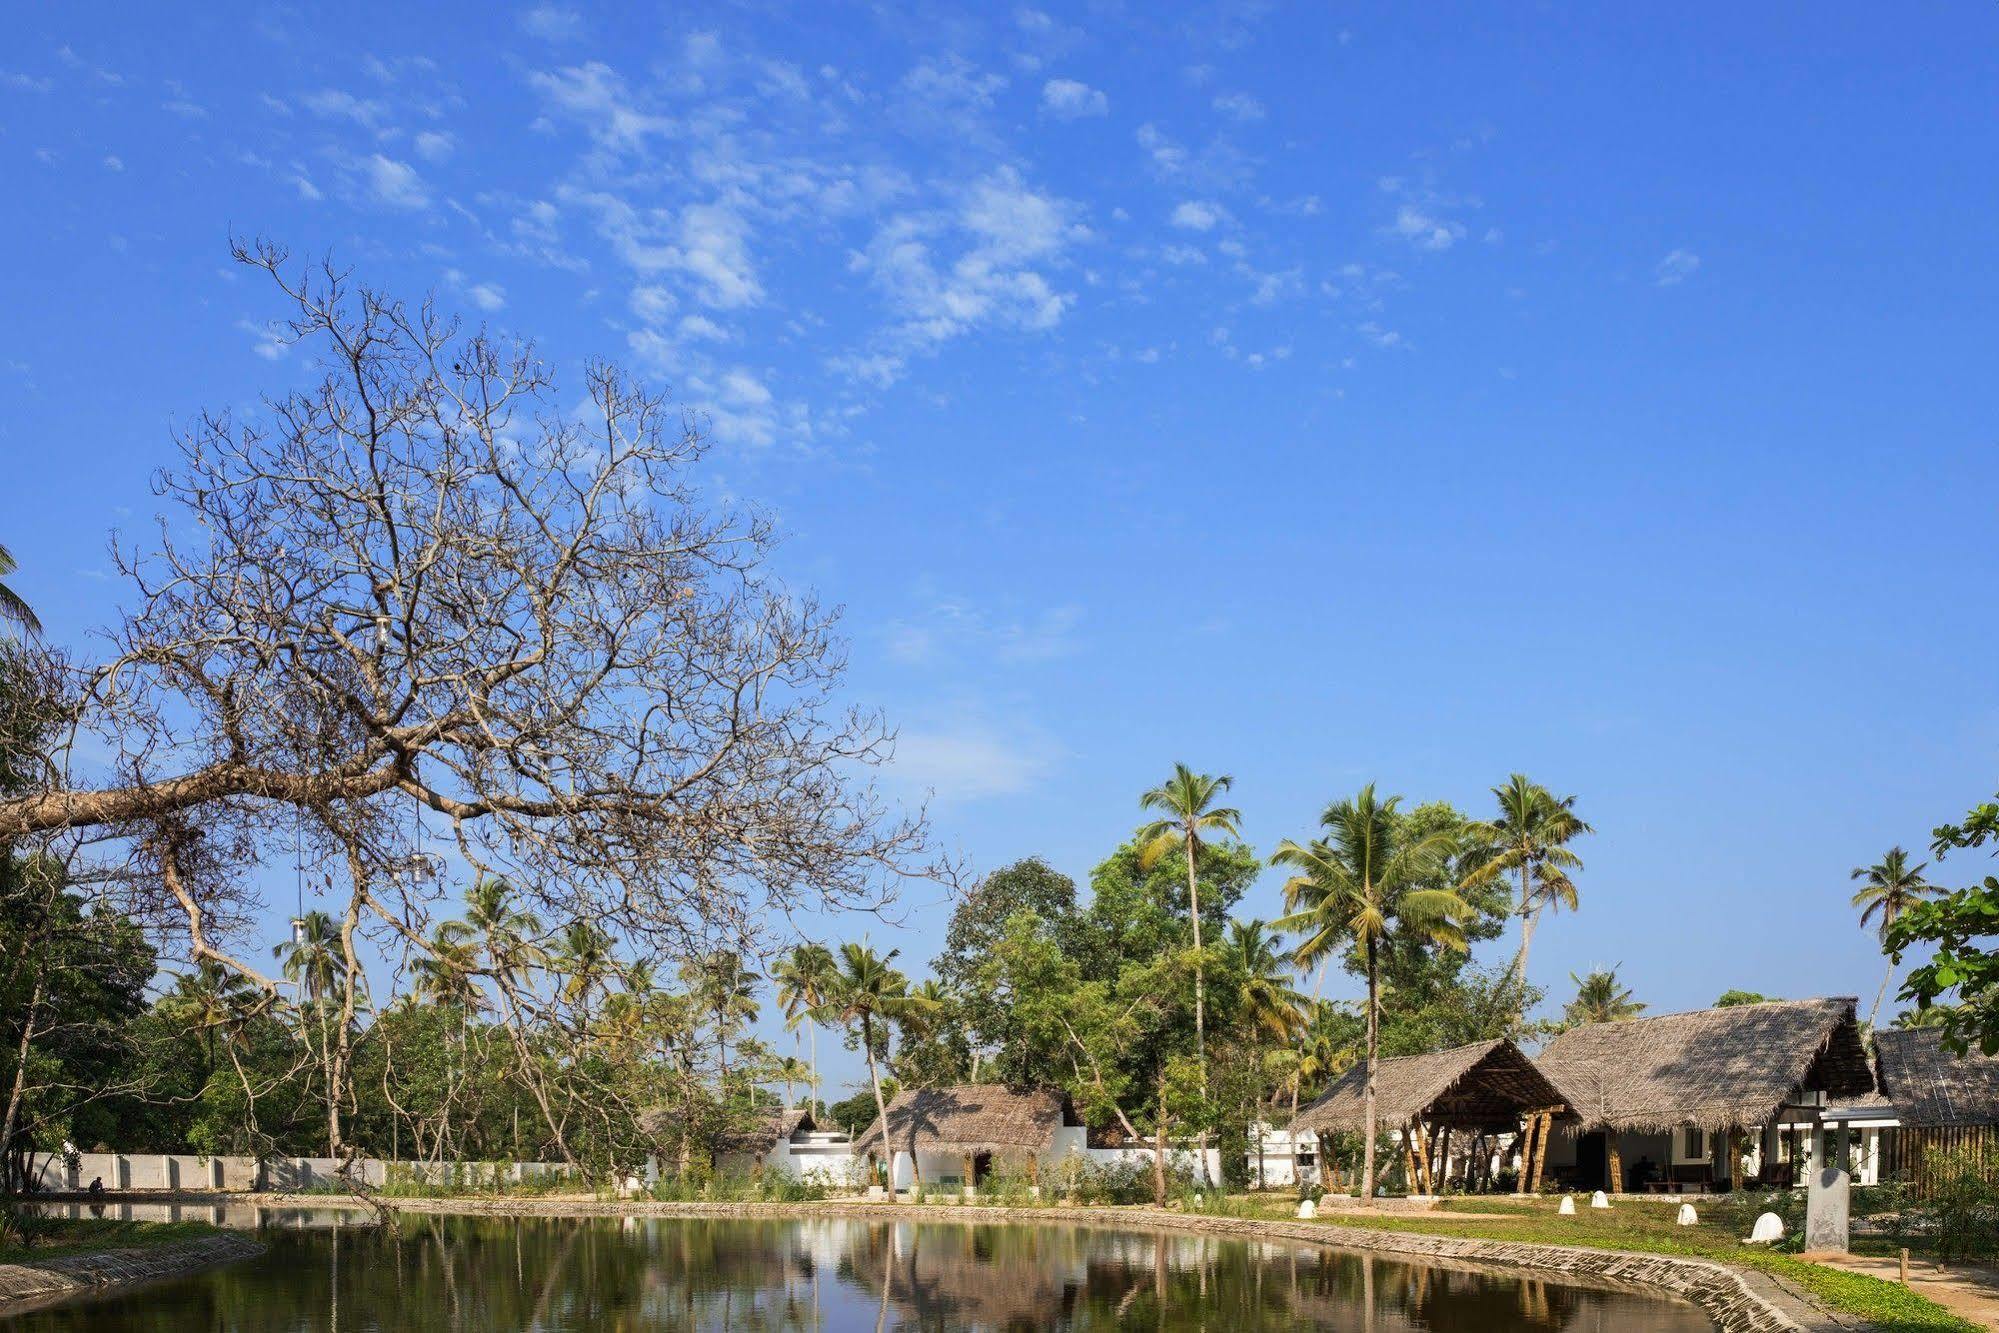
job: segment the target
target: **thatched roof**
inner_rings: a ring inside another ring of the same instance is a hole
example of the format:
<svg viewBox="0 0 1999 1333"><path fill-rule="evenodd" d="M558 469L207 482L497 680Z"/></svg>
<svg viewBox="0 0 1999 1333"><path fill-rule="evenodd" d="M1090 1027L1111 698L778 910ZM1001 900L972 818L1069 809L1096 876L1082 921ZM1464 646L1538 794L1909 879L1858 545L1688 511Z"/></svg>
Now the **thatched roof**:
<svg viewBox="0 0 1999 1333"><path fill-rule="evenodd" d="M789 1139L801 1129L810 1129L815 1126L810 1113L806 1108L796 1108L790 1111L774 1110L765 1113L752 1124L720 1136L716 1145L717 1151L746 1153L757 1156L767 1153L780 1141Z"/></svg>
<svg viewBox="0 0 1999 1333"><path fill-rule="evenodd" d="M1001 1085L961 1085L904 1091L887 1105L887 1144L890 1151L917 1151L942 1154L961 1153L1038 1151L1049 1146L1058 1127L1079 1123L1065 1095L1052 1089L1014 1090ZM852 1143L855 1155L883 1152L883 1126L881 1116Z"/></svg>
<svg viewBox="0 0 1999 1333"><path fill-rule="evenodd" d="M1835 1098L1856 1097L1872 1089L1873 1079L1855 1017L1855 999L1842 997L1744 1005L1581 1026L1559 1035L1535 1060L1568 1095L1584 1129L1659 1131L1688 1123L1715 1130L1761 1125L1802 1090L1823 1090Z"/></svg>
<svg viewBox="0 0 1999 1333"><path fill-rule="evenodd" d="M1377 1122L1384 1127L1400 1126L1420 1116L1436 1122L1469 1127L1509 1125L1517 1122L1524 1112L1561 1107L1568 1099L1512 1041L1499 1039L1421 1055L1378 1061L1376 1081ZM1362 1129L1364 1122L1365 1066L1357 1065L1345 1072L1326 1092L1299 1113L1290 1126L1291 1132Z"/></svg>
<svg viewBox="0 0 1999 1333"><path fill-rule="evenodd" d="M1999 1059L1972 1052L1960 1057L1942 1048L1940 1030L1933 1028L1877 1030L1874 1039L1879 1083L1901 1124L1914 1127L1935 1127L1999 1123Z"/></svg>
<svg viewBox="0 0 1999 1333"><path fill-rule="evenodd" d="M768 1152L782 1139L788 1139L801 1129L811 1130L815 1125L808 1109L798 1108L790 1111L772 1109L763 1112L750 1124L718 1133L710 1146L714 1152L741 1152L759 1156ZM658 1141L668 1140L677 1133L682 1112L677 1108L661 1106L648 1108L639 1114L637 1122L641 1132Z"/></svg>

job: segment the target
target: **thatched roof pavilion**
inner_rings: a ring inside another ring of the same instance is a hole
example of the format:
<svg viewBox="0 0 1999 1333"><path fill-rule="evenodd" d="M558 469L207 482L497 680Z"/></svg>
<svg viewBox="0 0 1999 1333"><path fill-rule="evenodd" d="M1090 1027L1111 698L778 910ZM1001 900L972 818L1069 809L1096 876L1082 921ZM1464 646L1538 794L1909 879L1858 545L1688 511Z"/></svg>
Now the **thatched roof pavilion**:
<svg viewBox="0 0 1999 1333"><path fill-rule="evenodd" d="M1719 1131L1766 1125L1804 1091L1823 1091L1834 1099L1857 1097L1873 1089L1874 1081L1856 1019L1854 998L1840 997L1752 1004L1581 1026L1558 1036L1535 1061L1564 1093L1583 1130L1662 1132L1684 1125Z"/></svg>
<svg viewBox="0 0 1999 1333"><path fill-rule="evenodd" d="M1463 1129L1513 1128L1529 1113L1560 1108L1568 1099L1550 1078L1510 1040L1498 1039L1427 1054L1381 1060L1377 1063L1376 1102L1378 1124L1386 1129L1417 1121ZM1364 1126L1365 1067L1357 1064L1338 1078L1326 1092L1298 1113L1290 1128L1292 1133L1327 1130L1360 1131Z"/></svg>
<svg viewBox="0 0 1999 1333"><path fill-rule="evenodd" d="M886 1135L881 1116L852 1143L855 1155L888 1155L891 1151L955 1156L991 1153L1009 1157L1048 1151L1060 1127L1081 1125L1067 1096L1053 1089L1014 1090L1001 1085L958 1085L902 1091L888 1104Z"/></svg>
<svg viewBox="0 0 1999 1333"><path fill-rule="evenodd" d="M1960 1057L1942 1047L1940 1030L1933 1028L1879 1030L1874 1035L1879 1085L1902 1127L1933 1128L1979 1125L1999 1125L1999 1057L1984 1056L1974 1051Z"/></svg>

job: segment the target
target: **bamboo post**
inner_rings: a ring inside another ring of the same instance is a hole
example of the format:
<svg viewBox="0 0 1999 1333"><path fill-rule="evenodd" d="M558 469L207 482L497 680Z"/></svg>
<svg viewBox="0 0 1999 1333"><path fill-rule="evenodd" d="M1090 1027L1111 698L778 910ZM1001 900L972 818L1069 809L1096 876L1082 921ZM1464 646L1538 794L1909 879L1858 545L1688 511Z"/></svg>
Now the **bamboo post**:
<svg viewBox="0 0 1999 1333"><path fill-rule="evenodd" d="M1537 1113L1538 1132L1531 1177L1529 1184L1529 1193L1539 1193L1545 1166L1548 1137L1552 1126L1552 1113L1545 1111Z"/></svg>
<svg viewBox="0 0 1999 1333"><path fill-rule="evenodd" d="M1450 1176L1450 1153L1451 1127L1448 1123L1442 1126L1438 1156L1440 1164L1438 1178L1443 1190L1448 1191Z"/></svg>
<svg viewBox="0 0 1999 1333"><path fill-rule="evenodd" d="M1525 1196L1529 1191L1529 1183L1532 1169L1533 1137L1539 1123L1539 1112L1530 1112L1523 1118L1517 1140L1519 1162L1516 1180L1516 1196Z"/></svg>
<svg viewBox="0 0 1999 1333"><path fill-rule="evenodd" d="M1408 1177L1408 1191L1413 1194L1421 1191L1416 1142L1416 1134L1414 1121L1404 1128L1405 1165Z"/></svg>
<svg viewBox="0 0 1999 1333"><path fill-rule="evenodd" d="M1609 1178L1607 1192L1613 1194L1621 1192L1623 1187L1623 1177L1620 1142L1617 1132L1613 1130L1607 1130L1607 1167Z"/></svg>
<svg viewBox="0 0 1999 1333"><path fill-rule="evenodd" d="M970 1153L963 1154L962 1161L963 1176L962 1189L967 1195L973 1191L975 1184L975 1159Z"/></svg>
<svg viewBox="0 0 1999 1333"><path fill-rule="evenodd" d="M1417 1124L1423 1194L1433 1195L1435 1191L1432 1169L1434 1142L1429 1127L1418 1119Z"/></svg>

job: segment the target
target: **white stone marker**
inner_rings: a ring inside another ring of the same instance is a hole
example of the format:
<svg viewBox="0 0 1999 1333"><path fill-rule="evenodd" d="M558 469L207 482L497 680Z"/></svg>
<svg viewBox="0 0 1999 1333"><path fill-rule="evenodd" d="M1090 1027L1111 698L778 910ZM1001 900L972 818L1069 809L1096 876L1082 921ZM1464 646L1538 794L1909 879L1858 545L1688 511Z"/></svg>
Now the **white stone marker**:
<svg viewBox="0 0 1999 1333"><path fill-rule="evenodd" d="M1691 1204L1683 1203L1679 1208L1676 1219L1677 1226L1692 1226L1697 1224L1697 1218L1695 1210Z"/></svg>
<svg viewBox="0 0 1999 1333"><path fill-rule="evenodd" d="M1590 1204L1591 1208L1606 1209L1611 1206L1604 1191L1598 1190L1592 1194Z"/></svg>
<svg viewBox="0 0 1999 1333"><path fill-rule="evenodd" d="M1561 1199L1558 1209L1558 1214L1571 1217L1576 1211L1574 1201L1572 1197L1566 1195Z"/></svg>
<svg viewBox="0 0 1999 1333"><path fill-rule="evenodd" d="M1316 1218L1316 1206L1313 1200L1308 1198L1300 1201L1296 1215L1299 1220L1312 1220Z"/></svg>
<svg viewBox="0 0 1999 1333"><path fill-rule="evenodd" d="M1772 1243L1783 1240L1785 1233L1783 1223L1779 1215L1773 1212L1766 1212L1759 1215L1753 1226L1752 1233L1745 1243L1758 1244Z"/></svg>
<svg viewBox="0 0 1999 1333"><path fill-rule="evenodd" d="M1805 1248L1809 1251L1847 1251L1849 1242L1849 1210L1850 1176L1836 1166L1827 1166L1811 1174L1808 1185Z"/></svg>

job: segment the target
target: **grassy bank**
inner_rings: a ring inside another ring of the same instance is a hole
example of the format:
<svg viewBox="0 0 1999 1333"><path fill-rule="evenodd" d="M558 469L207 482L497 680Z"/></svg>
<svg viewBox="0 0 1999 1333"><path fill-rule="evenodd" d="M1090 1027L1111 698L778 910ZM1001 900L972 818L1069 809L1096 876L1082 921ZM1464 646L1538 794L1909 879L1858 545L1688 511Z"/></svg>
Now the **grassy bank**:
<svg viewBox="0 0 1999 1333"><path fill-rule="evenodd" d="M1676 1225L1677 1198L1670 1203L1622 1201L1608 1211L1581 1207L1574 1216L1560 1216L1553 1201L1467 1200L1447 1203L1430 1213L1353 1216L1329 1209L1318 1219L1330 1228L1354 1228L1653 1253L1713 1260L1736 1267L1768 1273L1792 1283L1831 1309L1860 1316L1888 1333L1967 1333L1978 1328L1902 1285L1806 1262L1794 1256L1740 1243L1748 1224L1723 1204L1691 1199L1703 1220L1690 1228ZM1247 1216L1291 1217L1295 1204L1252 1197L1244 1206Z"/></svg>
<svg viewBox="0 0 1999 1333"><path fill-rule="evenodd" d="M213 1235L217 1229L201 1221L156 1222L90 1218L75 1219L35 1217L24 1219L21 1226L8 1225L0 1235L0 1263L33 1263L64 1255L126 1247L149 1245Z"/></svg>

